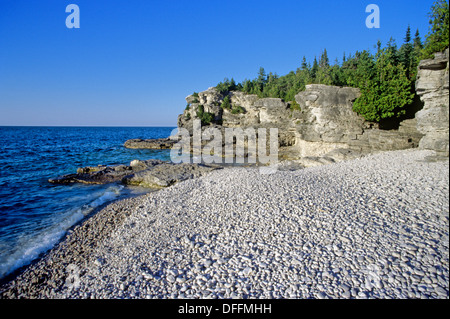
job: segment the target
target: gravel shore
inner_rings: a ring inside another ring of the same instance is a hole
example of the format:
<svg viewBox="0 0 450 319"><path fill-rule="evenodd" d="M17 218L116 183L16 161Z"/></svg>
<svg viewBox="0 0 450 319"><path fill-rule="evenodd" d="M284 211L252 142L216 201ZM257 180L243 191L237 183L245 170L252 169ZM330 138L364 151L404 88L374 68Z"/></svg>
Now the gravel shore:
<svg viewBox="0 0 450 319"><path fill-rule="evenodd" d="M225 168L196 179L185 181L157 192L111 204L71 231L63 241L41 260L27 268L23 273L0 289L1 298L322 298L449 298L449 160L430 161L431 151L408 150L376 154L355 160L294 171L278 171L272 174L261 174L257 168Z"/></svg>

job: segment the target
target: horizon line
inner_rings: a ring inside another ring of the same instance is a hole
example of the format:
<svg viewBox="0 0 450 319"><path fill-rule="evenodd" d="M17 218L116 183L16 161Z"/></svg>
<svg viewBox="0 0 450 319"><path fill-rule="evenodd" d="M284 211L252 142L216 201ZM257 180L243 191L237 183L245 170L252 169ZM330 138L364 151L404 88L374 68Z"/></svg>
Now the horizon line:
<svg viewBox="0 0 450 319"><path fill-rule="evenodd" d="M145 126L141 125L113 125L0 125L0 127L137 127L141 128L146 127L166 127L168 128L177 127L177 125L149 125Z"/></svg>

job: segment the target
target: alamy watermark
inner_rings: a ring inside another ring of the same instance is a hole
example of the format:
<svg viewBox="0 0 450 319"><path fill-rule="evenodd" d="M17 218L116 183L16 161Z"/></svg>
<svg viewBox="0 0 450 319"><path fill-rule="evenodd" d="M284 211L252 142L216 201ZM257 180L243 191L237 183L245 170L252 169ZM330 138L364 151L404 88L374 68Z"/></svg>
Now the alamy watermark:
<svg viewBox="0 0 450 319"><path fill-rule="evenodd" d="M67 4L65 11L66 13L70 13L66 18L65 23L67 28L71 29L74 28L80 28L80 10L77 4L69 4L68 6Z"/></svg>
<svg viewBox="0 0 450 319"><path fill-rule="evenodd" d="M66 269L67 275L65 283L65 285L69 290L78 289L80 286L81 281L80 280L80 270L78 266L74 264L69 264Z"/></svg>
<svg viewBox="0 0 450 319"><path fill-rule="evenodd" d="M185 128L175 129L172 133L170 138L177 141L171 149L170 154L172 162L177 163L192 163L219 164L243 163L256 164L269 165L269 169L266 167L260 169L261 173L269 174L275 171L278 164L278 128L261 128L255 129L250 127L245 129L239 128L224 128L224 136L221 130L213 127L202 129L200 120L197 119L193 121L193 135ZM269 130L269 136L266 135Z"/></svg>
<svg viewBox="0 0 450 319"><path fill-rule="evenodd" d="M365 23L366 23L366 27L370 29L373 28L380 28L380 9L378 5L374 4L369 4L366 8L366 13L370 13L371 14L367 16Z"/></svg>

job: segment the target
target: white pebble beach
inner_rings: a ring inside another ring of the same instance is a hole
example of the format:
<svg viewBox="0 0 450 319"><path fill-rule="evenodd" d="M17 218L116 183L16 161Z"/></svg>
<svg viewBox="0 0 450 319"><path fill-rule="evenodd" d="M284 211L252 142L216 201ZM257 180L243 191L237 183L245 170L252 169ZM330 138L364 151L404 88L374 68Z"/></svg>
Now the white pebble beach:
<svg viewBox="0 0 450 319"><path fill-rule="evenodd" d="M277 171L272 174L261 174L257 168L227 168L139 197L113 203L70 232L65 240L44 257L2 288L1 297L74 298L299 298L449 298L449 160L427 160L434 152L421 150L405 150L375 154L359 159L293 171ZM116 222L102 224L100 220L105 213L113 218L121 216Z"/></svg>

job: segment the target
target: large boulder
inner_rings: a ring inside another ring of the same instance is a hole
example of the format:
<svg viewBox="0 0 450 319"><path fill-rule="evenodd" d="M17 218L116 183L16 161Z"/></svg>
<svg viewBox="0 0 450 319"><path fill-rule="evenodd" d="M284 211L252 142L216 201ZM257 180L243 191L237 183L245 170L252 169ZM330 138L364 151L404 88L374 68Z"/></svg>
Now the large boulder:
<svg viewBox="0 0 450 319"><path fill-rule="evenodd" d="M304 114L303 118L304 122L299 128L300 138L306 141L315 142L319 141L333 143L342 143L348 141L349 137L352 137L363 132L364 119L352 111L352 104L360 95L359 89L344 87L329 86L325 85L313 84L306 86L306 90L300 93L295 96L296 101L300 106Z"/></svg>

